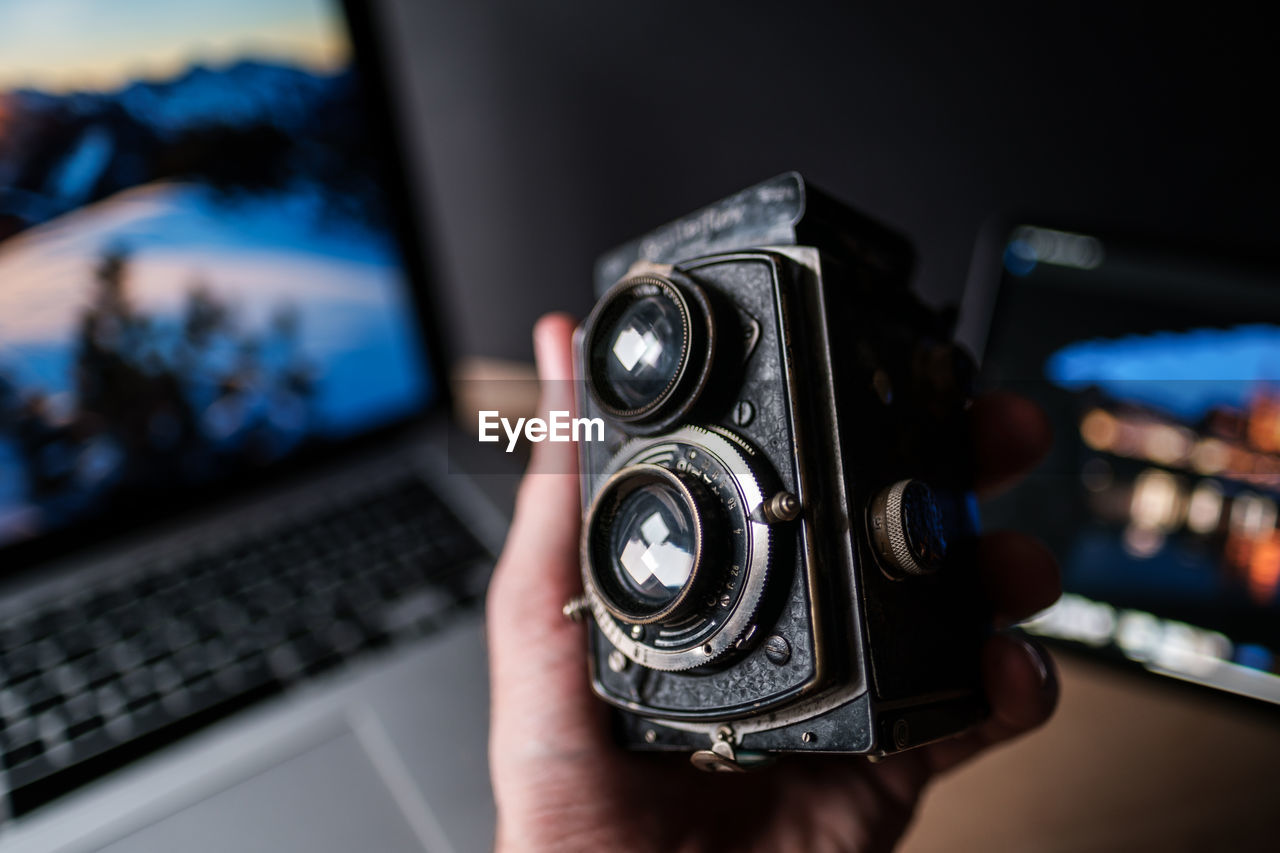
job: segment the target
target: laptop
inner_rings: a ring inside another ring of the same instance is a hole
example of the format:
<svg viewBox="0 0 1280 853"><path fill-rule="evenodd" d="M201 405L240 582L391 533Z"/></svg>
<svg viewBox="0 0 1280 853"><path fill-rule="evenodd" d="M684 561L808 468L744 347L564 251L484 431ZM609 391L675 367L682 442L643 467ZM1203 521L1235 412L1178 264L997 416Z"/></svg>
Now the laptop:
<svg viewBox="0 0 1280 853"><path fill-rule="evenodd" d="M486 761L487 676L479 604L507 521L449 454L447 355L423 260L367 3L320 0L89 3L0 3L0 851L475 850L492 847L493 813Z"/></svg>

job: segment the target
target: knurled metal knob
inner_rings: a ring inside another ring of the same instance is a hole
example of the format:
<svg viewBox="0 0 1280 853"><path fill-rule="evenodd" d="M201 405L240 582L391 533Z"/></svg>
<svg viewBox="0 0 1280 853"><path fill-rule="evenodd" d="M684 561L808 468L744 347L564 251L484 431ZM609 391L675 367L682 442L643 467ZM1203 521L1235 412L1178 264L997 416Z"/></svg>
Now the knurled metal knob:
<svg viewBox="0 0 1280 853"><path fill-rule="evenodd" d="M899 576L918 576L933 573L940 568L946 556L947 542L942 515L936 495L928 485L918 480L906 479L897 482L880 491L872 501L869 516L869 529L873 545L887 572Z"/></svg>

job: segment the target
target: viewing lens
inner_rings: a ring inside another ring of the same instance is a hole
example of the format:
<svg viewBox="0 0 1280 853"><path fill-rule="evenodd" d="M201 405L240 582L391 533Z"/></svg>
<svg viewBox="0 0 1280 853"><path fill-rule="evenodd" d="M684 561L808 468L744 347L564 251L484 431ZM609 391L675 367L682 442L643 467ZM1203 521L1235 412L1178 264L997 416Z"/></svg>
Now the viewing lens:
<svg viewBox="0 0 1280 853"><path fill-rule="evenodd" d="M652 405L674 381L683 361L686 333L680 308L667 297L654 295L642 298L627 306L600 342L610 350L604 357L604 380L623 408L637 409Z"/></svg>
<svg viewBox="0 0 1280 853"><path fill-rule="evenodd" d="M678 283L661 276L647 275L625 280L604 297L588 320L585 347L588 386L593 398L606 415L621 422L656 431L683 415L697 400L709 374L714 348L714 327L709 299L703 289L691 282Z"/></svg>
<svg viewBox="0 0 1280 853"><path fill-rule="evenodd" d="M640 604L658 610L670 604L689 580L696 558L696 540L691 512L682 494L662 482L639 487L622 501L615 516L611 542L613 568L620 585Z"/></svg>

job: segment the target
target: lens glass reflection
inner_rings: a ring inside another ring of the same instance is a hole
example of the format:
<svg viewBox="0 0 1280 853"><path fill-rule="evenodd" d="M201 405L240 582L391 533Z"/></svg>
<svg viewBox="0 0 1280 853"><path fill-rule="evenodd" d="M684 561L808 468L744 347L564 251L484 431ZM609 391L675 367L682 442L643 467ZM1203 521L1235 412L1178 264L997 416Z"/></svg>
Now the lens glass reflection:
<svg viewBox="0 0 1280 853"><path fill-rule="evenodd" d="M614 519L611 542L614 571L622 588L642 605L658 610L670 603L689 579L695 560L695 540L694 523L684 497L675 488L655 482L638 488L623 500Z"/></svg>
<svg viewBox="0 0 1280 853"><path fill-rule="evenodd" d="M626 408L641 408L654 402L670 384L679 370L686 341L679 307L669 299L658 296L647 296L637 300L622 311L614 325L600 340L600 346L609 348L609 353L603 353L604 381L620 403Z"/></svg>

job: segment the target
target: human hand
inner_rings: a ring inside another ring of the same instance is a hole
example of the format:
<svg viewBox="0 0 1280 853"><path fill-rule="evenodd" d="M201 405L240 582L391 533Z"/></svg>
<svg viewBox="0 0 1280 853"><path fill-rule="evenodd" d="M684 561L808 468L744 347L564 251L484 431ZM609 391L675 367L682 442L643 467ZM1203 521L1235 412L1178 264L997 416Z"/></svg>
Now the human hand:
<svg viewBox="0 0 1280 853"><path fill-rule="evenodd" d="M610 741L607 707L590 691L584 627L562 617L561 606L581 590L579 562L580 498L574 445L538 443L520 490L515 518L489 590L487 611L491 688L490 768L498 810L498 850L686 850L887 850L900 839L929 780L980 752L1045 722L1057 701L1057 684L1051 660L1041 648L1011 635L994 634L983 651L984 681L992 713L988 720L962 735L873 763L856 756L803 756L744 774L708 774L692 768L686 757L626 752ZM1035 405L1011 394L980 397L972 411L981 495L1012 484L1045 453L1050 440L1047 420ZM1015 532L985 534L979 548L986 593L999 622L1009 624L1052 604L1060 592L1056 564L1043 546ZM551 405L545 395L570 384L572 319L548 314L535 328L535 347L544 393L541 409L569 409L564 401Z"/></svg>

